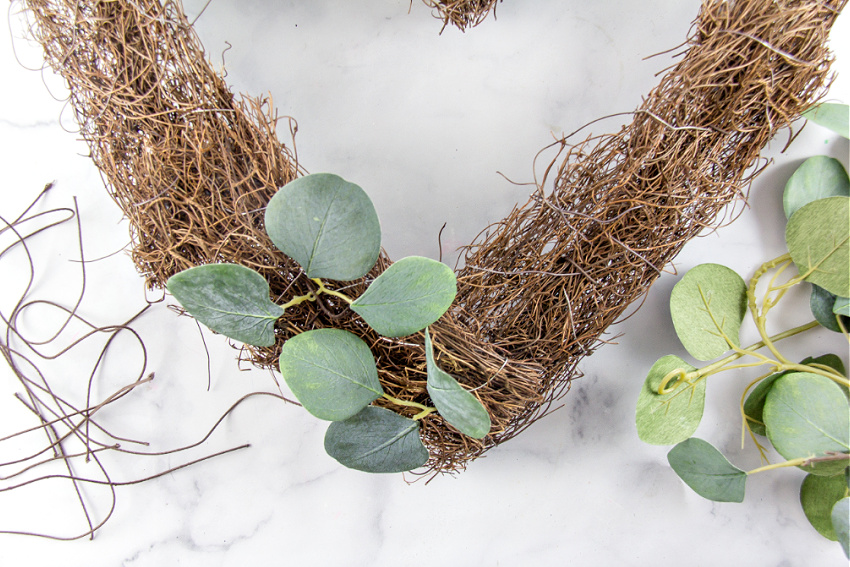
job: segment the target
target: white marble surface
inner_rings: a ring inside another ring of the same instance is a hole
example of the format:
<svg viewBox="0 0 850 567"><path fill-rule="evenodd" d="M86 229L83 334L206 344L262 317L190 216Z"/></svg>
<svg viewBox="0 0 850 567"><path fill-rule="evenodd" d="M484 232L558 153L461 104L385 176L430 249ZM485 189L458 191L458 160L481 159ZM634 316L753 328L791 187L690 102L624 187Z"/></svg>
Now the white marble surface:
<svg viewBox="0 0 850 567"><path fill-rule="evenodd" d="M582 363L586 376L575 383L562 408L455 476L408 484L401 475L371 476L342 468L322 451L323 425L298 408L258 398L237 409L204 446L189 455L108 459L114 480L141 478L215 451L250 442L251 447L140 485L118 488L116 511L93 541L60 542L0 534L0 566L43 566L416 565L665 565L847 566L839 547L823 539L808 525L797 500L802 473L791 469L750 478L744 504L716 504L701 499L680 482L666 463L667 448L644 445L634 431L634 404L645 373L657 356L683 352L676 342L665 303L677 276L666 275L656 284L639 313L612 331L625 335ZM297 117L299 159L312 171L331 170L365 187L375 199L390 256L437 255L437 231L445 221L444 246L457 247L525 198L529 188L510 184L498 172L517 182L530 181L532 158L552 137L600 116L635 108L669 58L642 59L682 42L698 9L698 0L580 2L547 0L500 3L497 18L463 35L452 28L438 36L440 25L417 0L341 1L213 0L196 25L213 62L224 65L235 91L272 94L281 113ZM87 258L103 257L127 244L127 229L75 134L60 81L48 74L24 70L14 59L10 31L20 60L28 67L41 66L40 52L21 38L21 19L12 15L0 41L0 158L3 192L0 215L14 218L49 180L59 181L44 206L68 206L78 197ZM159 304L133 325L147 345L148 369L157 376L101 416L116 432L149 441L157 451L197 441L244 392L276 389L270 374L256 370L241 372L224 340L208 336L212 371L209 392L206 360L196 327ZM780 189L802 158L822 152L848 161L848 143L811 125L783 156L784 134L765 152L777 161L753 186L751 205L733 224L688 245L675 263L681 271L705 261L726 263L748 277L758 264L783 252ZM34 490L0 494L0 527L73 535L87 528L67 482L55 481ZM86 297L80 311L101 325L120 322L144 305L143 285L125 254L89 265ZM749 374L716 378L710 386L706 414L697 435L715 443L741 468L755 468L759 459L750 445L741 451L737 401ZM73 225L31 241L38 268L33 296L74 303L80 280ZM53 383L79 400L97 352L87 347L45 367ZM112 350L93 388L98 396L134 379L141 352L127 339ZM0 436L34 424L12 395L20 390L5 367L0 369ZM847 103L850 23L845 13L833 33L840 74L830 95ZM0 276L0 309L7 313L20 290L25 265L20 255L4 259ZM813 333L799 351L847 351L837 334ZM33 336L47 336L56 315L34 311L24 319ZM85 492L96 518L108 513L109 493L91 486ZM204 2L190 0L186 12L196 15ZM790 325L807 317L801 312L783 317Z"/></svg>

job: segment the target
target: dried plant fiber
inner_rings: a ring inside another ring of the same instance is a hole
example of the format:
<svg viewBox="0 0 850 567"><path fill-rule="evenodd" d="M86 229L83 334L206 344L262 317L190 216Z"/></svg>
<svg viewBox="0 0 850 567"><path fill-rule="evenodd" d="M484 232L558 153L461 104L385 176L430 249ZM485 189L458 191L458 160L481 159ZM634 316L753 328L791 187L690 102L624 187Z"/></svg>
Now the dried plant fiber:
<svg viewBox="0 0 850 567"><path fill-rule="evenodd" d="M600 344L600 335L647 289L686 242L706 227L714 226L729 203L744 195L749 183L764 168L758 156L765 143L826 92L831 58L826 46L829 30L847 0L705 0L676 66L669 69L622 130L572 145L566 141L528 202L482 233L466 250L455 307L431 329L442 366L475 392L490 413L494 428L482 442L462 436L435 415L423 419L423 438L430 451L429 472L455 472L496 444L511 438L544 413L578 375L576 364ZM159 288L176 272L198 264L233 261L258 270L269 280L274 300L308 292L313 285L293 262L274 249L263 231L263 209L278 187L300 174L296 156L276 135L277 117L269 100L234 96L207 61L199 41L177 2L166 0L25 0L35 37L44 46L47 63L66 79L82 134L113 198L131 221L134 261L150 287ZM350 310L331 299L300 304L278 323L276 347L246 349L242 355L260 367L275 367L282 342L297 333L327 326L341 327L362 336L374 349L384 389L394 396L427 404L421 336L392 341L375 336ZM391 263L383 255L368 280Z"/></svg>

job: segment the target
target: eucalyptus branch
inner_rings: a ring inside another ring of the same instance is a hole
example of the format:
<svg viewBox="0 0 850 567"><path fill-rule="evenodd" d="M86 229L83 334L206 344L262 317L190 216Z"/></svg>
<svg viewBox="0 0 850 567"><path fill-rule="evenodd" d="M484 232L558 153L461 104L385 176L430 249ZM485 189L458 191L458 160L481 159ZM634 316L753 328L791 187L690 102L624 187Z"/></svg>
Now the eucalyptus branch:
<svg viewBox="0 0 850 567"><path fill-rule="evenodd" d="M780 463L762 466L747 472L748 475L788 467L806 466L817 463L847 460L850 461L850 454L846 453L832 452L827 452L824 456L818 457L804 457L793 459Z"/></svg>

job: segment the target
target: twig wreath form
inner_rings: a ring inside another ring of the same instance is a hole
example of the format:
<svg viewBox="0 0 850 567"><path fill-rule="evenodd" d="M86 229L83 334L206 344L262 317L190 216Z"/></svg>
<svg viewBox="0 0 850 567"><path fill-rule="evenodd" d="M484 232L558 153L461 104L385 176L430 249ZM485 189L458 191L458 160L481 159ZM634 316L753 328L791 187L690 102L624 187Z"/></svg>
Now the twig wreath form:
<svg viewBox="0 0 850 567"><path fill-rule="evenodd" d="M574 145L565 140L528 201L482 232L465 250L455 305L431 329L440 364L478 397L490 414L493 428L481 441L460 434L434 413L422 420L422 438L430 454L425 473L456 472L490 448L511 438L548 411L579 374L575 365L599 345L601 333L622 316L627 306L642 295L687 241L706 227L716 226L719 214L745 190L766 164L758 160L761 148L823 94L830 80L827 35L847 0L705 0L676 65L669 69L620 132L592 137ZM193 266L226 261L257 269L270 283L272 297L308 293L313 285L294 262L274 249L263 228L263 209L276 190L302 173L296 155L276 137L277 114L267 99L235 97L207 62L201 44L177 1L170 0L26 0L34 37L44 46L47 62L66 79L81 131L111 193L131 222L134 261L150 288L162 288L169 276ZM331 299L298 305L276 324L276 344L268 348L245 347L241 355L258 367L275 367L283 342L303 331L331 326L353 332L368 342L379 362L380 381L387 394L427 404L422 338L381 339L344 305ZM350 291L354 295L392 263L383 253L374 269Z"/></svg>

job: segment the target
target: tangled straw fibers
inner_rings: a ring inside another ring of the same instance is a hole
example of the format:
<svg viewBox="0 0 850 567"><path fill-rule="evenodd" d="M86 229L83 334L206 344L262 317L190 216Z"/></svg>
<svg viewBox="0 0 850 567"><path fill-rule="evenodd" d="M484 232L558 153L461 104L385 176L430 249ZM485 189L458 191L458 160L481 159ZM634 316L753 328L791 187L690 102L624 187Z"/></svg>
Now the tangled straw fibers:
<svg viewBox="0 0 850 567"><path fill-rule="evenodd" d="M436 17L443 21L443 28L450 24L463 31L476 26L483 22L491 11L495 14L497 0L423 0L425 4L434 9Z"/></svg>
<svg viewBox="0 0 850 567"><path fill-rule="evenodd" d="M571 145L566 139L528 202L485 231L466 249L456 305L432 329L441 365L474 391L492 416L492 433L480 441L464 437L433 414L423 420L422 435L431 455L427 472L453 472L541 417L578 374L576 364L600 344L600 335L646 290L689 238L712 225L763 168L758 155L765 143L826 91L831 60L826 44L830 28L847 0L706 0L676 63L620 131ZM277 188L300 174L297 156L276 137L277 116L270 100L234 96L206 60L201 44L177 2L170 0L104 1L26 0L34 37L44 46L47 63L64 76L82 133L113 197L130 220L134 244L133 259L151 287L161 288L169 276L193 265L232 261L258 270L269 280L274 300L308 292L314 285L293 262L274 249L263 229L263 209ZM427 404L422 338L381 339L340 302L322 295L322 301L302 303L278 323L275 347L246 349L242 355L259 367L275 367L282 342L299 332L329 326L347 329L364 338L377 356L382 384L392 396ZM384 254L365 280L352 283L352 296L391 263Z"/></svg>

